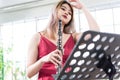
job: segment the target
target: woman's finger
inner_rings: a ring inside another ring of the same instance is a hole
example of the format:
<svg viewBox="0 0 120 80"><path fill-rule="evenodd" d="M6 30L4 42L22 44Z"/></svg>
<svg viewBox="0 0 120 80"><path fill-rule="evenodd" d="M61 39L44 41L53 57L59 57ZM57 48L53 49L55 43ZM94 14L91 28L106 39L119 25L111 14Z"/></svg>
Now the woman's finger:
<svg viewBox="0 0 120 80"><path fill-rule="evenodd" d="M58 53L54 54L54 56L58 61L62 61L62 56L60 54L62 53Z"/></svg>
<svg viewBox="0 0 120 80"><path fill-rule="evenodd" d="M62 57L63 55L63 51L58 50L58 54Z"/></svg>
<svg viewBox="0 0 120 80"><path fill-rule="evenodd" d="M55 66L59 65L52 59L50 59L50 63L51 61Z"/></svg>
<svg viewBox="0 0 120 80"><path fill-rule="evenodd" d="M57 54L56 55L51 57L51 61L56 65L61 65L61 61L62 60L58 59Z"/></svg>

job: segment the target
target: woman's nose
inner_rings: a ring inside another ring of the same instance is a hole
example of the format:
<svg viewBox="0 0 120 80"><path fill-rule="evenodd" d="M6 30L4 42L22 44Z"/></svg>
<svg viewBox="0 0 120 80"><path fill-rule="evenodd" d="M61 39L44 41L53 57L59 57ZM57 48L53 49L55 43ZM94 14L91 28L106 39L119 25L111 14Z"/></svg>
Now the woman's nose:
<svg viewBox="0 0 120 80"><path fill-rule="evenodd" d="M68 12L66 10L65 14L68 15Z"/></svg>

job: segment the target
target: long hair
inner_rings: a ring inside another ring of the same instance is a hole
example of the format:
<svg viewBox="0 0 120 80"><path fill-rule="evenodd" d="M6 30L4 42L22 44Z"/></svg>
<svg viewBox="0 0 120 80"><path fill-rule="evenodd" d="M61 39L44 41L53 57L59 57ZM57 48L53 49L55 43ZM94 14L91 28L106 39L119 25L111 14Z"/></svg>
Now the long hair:
<svg viewBox="0 0 120 80"><path fill-rule="evenodd" d="M50 33L51 34L49 34L51 38L55 39L56 29L57 24L58 26L58 21L57 12L61 7L63 4L68 4L72 12L71 19L68 23L68 24L65 25L63 31L63 32L67 34L72 33L74 33L75 32L74 21L73 15L74 13L73 9L71 5L71 4L64 0L63 0L59 2L56 6L51 15L51 17L49 23L47 27L49 29Z"/></svg>

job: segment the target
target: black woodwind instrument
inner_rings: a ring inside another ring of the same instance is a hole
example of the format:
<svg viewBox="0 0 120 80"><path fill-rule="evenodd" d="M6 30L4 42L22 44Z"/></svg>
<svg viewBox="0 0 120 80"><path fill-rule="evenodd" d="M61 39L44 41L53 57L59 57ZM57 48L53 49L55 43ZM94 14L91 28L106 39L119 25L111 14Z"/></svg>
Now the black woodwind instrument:
<svg viewBox="0 0 120 80"><path fill-rule="evenodd" d="M63 21L59 20L58 25L58 36L57 45L57 49L58 49L62 52L63 52L62 43L62 22ZM56 80L58 76L60 73L62 66L60 65L57 66L57 71L55 75L53 75L54 79L55 80Z"/></svg>
<svg viewBox="0 0 120 80"><path fill-rule="evenodd" d="M62 22L63 21L59 20L58 29L58 39L57 43L57 47L62 53L63 48L62 47ZM60 73L61 69L61 65L58 65L57 69L57 73Z"/></svg>

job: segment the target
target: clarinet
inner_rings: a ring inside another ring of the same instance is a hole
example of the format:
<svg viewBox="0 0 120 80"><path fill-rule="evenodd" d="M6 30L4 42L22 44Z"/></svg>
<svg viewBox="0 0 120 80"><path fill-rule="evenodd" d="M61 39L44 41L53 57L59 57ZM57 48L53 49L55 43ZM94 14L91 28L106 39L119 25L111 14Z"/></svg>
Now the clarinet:
<svg viewBox="0 0 120 80"><path fill-rule="evenodd" d="M57 49L58 49L62 52L63 52L62 45L62 28L61 30L62 25L62 21L60 20L59 19L58 28L58 36L57 45ZM54 80L58 80L57 79L60 73L62 66L60 65L57 66L57 71L55 75L53 75L54 79Z"/></svg>
<svg viewBox="0 0 120 80"><path fill-rule="evenodd" d="M62 52L63 51L62 44L62 28L61 30L62 26L62 22L63 21L59 20L58 29L58 35L57 48L58 49ZM57 74L60 74L61 69L61 65L58 65L57 70Z"/></svg>

